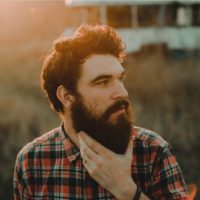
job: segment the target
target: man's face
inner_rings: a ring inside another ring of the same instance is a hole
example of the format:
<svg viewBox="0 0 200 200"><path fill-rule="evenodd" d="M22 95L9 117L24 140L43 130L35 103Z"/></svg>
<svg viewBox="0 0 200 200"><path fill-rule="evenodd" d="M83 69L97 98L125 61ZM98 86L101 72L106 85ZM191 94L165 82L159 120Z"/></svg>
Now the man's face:
<svg viewBox="0 0 200 200"><path fill-rule="evenodd" d="M78 132L82 130L87 133L96 140L108 148L118 153L124 153L128 144L130 136L132 121L132 115L131 110L128 99L128 94L122 82L125 76L124 73L124 69L119 62L114 56L108 55L93 55L86 60L82 67L82 73L80 78L77 84L77 91L79 95L76 95L75 100L72 105L71 110L71 115L74 128Z"/></svg>

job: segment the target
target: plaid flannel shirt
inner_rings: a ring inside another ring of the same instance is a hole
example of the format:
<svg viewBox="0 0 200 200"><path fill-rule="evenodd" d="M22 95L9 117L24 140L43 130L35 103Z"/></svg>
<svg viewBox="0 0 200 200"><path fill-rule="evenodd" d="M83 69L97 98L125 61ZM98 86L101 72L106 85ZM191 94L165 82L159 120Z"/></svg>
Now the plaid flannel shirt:
<svg viewBox="0 0 200 200"><path fill-rule="evenodd" d="M14 173L14 200L43 200L47 199L58 200L64 200L68 199L73 200L82 200L84 199L91 200L97 199L108 200L116 199L111 193L101 186L90 177L83 165L78 147L74 144L64 132L61 126L41 136L25 146L18 154L16 161ZM174 199L179 200L188 200L187 190L178 164L171 151L169 144L154 132L138 127L134 127L132 133L135 137L134 142L132 168L132 177L136 184L149 199L170 200Z"/></svg>

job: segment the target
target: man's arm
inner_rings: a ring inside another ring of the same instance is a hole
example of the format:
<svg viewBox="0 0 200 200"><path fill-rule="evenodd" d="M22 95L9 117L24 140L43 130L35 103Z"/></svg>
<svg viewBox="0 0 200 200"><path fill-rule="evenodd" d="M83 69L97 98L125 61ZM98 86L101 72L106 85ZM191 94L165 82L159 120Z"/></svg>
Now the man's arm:
<svg viewBox="0 0 200 200"><path fill-rule="evenodd" d="M117 154L111 151L84 133L79 133L80 150L84 165L90 175L103 187L109 191L119 200L133 200L136 194L137 186L134 182L131 175L132 152L133 150L133 139L130 140L126 153L122 155ZM149 200L143 193L140 198L142 200Z"/></svg>
<svg viewBox="0 0 200 200"><path fill-rule="evenodd" d="M23 175L23 171L19 161L20 159L19 160L20 155L19 155L16 160L14 171L13 183L14 195L14 200L26 200L30 199L27 197L29 196L28 189L26 186L25 179L24 181Z"/></svg>
<svg viewBox="0 0 200 200"><path fill-rule="evenodd" d="M189 200L189 198L186 186L179 166L173 154L172 154L170 146L167 145L164 149L163 148L155 163L155 165L152 174L151 194L152 198L161 199L185 200Z"/></svg>

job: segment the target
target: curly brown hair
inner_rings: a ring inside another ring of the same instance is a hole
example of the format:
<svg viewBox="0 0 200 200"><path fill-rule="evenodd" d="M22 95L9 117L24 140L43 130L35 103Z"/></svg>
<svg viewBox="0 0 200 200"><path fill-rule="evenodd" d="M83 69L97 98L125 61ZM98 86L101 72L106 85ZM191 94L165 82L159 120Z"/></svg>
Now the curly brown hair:
<svg viewBox="0 0 200 200"><path fill-rule="evenodd" d="M76 88L77 82L81 75L81 66L85 61L88 57L94 54L109 54L117 57L120 62L122 62L125 55L125 46L121 38L111 27L103 25L92 25L84 24L79 27L71 37L63 37L58 39L53 43L53 47L50 53L46 57L43 64L41 72L41 86L47 95L50 103L57 112L63 112L63 105L59 100L56 95L57 88L62 85L72 94L78 94Z"/></svg>

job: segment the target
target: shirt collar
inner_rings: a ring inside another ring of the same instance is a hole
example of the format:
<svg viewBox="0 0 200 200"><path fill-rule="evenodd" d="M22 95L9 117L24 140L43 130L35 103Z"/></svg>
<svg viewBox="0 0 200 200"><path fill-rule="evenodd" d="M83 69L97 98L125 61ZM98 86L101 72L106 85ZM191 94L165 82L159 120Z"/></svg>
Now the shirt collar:
<svg viewBox="0 0 200 200"><path fill-rule="evenodd" d="M79 148L77 146L69 137L67 133L65 132L63 124L61 124L60 129L60 134L62 142L63 142L64 148L66 152L68 160L71 162L77 159L80 154Z"/></svg>

